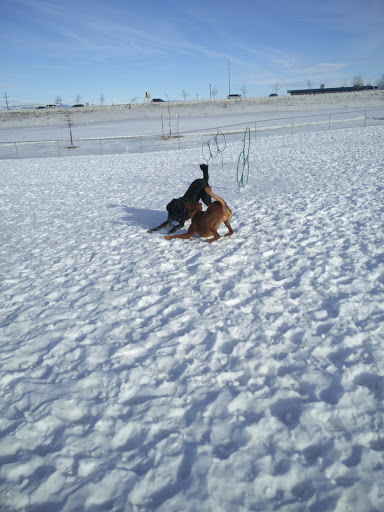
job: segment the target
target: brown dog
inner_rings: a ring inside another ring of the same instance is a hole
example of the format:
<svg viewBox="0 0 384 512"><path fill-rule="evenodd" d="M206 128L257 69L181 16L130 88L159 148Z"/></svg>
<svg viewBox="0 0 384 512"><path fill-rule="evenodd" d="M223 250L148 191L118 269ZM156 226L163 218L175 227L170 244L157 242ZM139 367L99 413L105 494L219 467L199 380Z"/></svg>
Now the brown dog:
<svg viewBox="0 0 384 512"><path fill-rule="evenodd" d="M223 199L216 195L211 191L211 187L206 187L205 190L209 196L210 196L217 200L209 206L205 212L203 212L201 203L187 204L186 208L191 219L191 224L187 233L178 235L164 236L167 241L174 238L189 239L195 234L198 234L203 237L207 237L213 235L213 237L205 241L209 243L219 239L220 236L217 230L221 223L224 223L228 229L228 233L224 236L231 236L234 232L230 224L230 221L232 217L232 212Z"/></svg>

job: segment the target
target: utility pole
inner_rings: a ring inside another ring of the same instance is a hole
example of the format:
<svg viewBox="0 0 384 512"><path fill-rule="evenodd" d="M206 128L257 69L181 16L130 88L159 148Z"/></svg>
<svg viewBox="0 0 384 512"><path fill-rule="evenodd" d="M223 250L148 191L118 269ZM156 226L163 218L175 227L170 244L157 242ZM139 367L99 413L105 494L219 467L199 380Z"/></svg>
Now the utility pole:
<svg viewBox="0 0 384 512"><path fill-rule="evenodd" d="M5 91L4 95L7 107L7 110L9 110L8 98L6 93Z"/></svg>
<svg viewBox="0 0 384 512"><path fill-rule="evenodd" d="M229 90L228 94L229 96L231 92L230 91L230 64L229 60L225 57L224 56L225 61L226 59L228 63L228 77L229 87L228 91Z"/></svg>

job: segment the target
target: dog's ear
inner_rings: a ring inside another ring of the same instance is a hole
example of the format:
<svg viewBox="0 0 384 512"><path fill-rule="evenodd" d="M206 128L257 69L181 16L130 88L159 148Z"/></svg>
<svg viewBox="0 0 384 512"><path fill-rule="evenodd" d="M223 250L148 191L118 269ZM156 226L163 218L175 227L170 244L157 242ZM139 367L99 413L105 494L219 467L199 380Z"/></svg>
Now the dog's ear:
<svg viewBox="0 0 384 512"><path fill-rule="evenodd" d="M186 207L188 214L190 215L193 213L198 211L202 211L202 204L200 203L189 203L191 204L187 204Z"/></svg>

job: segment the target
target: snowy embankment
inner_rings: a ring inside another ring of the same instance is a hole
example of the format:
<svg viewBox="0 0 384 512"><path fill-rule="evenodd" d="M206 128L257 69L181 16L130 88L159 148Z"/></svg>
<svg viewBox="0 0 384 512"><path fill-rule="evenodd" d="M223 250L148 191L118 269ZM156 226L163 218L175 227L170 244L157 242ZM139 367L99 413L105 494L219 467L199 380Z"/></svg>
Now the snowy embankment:
<svg viewBox="0 0 384 512"><path fill-rule="evenodd" d="M150 134L161 133L160 117L177 116L182 120L186 118L197 118L197 128L222 126L233 123L238 116L249 121L279 116L288 117L293 113L315 113L384 108L384 91L368 91L356 93L292 96L285 96L269 98L244 98L236 100L191 101L171 103L159 103L123 105L114 105L68 109L53 108L38 110L18 110L12 111L0 110L0 142L9 142L31 140L43 140L59 138L68 132L65 114L70 113L74 135L80 137L86 137L90 130L98 130L96 136L110 136L111 126L114 135L140 135L147 132L148 127L154 127L147 121L157 119L156 129ZM103 123L104 133L98 124ZM179 129L191 129L189 125ZM15 130L21 130L21 138ZM35 134L30 132L31 127L35 129ZM121 130L115 132L119 125Z"/></svg>
<svg viewBox="0 0 384 512"><path fill-rule="evenodd" d="M1 223L1 325L0 503L7 512L182 511L378 512L384 510L384 415L384 236L383 231L384 127L373 127L261 139L251 144L249 183L245 189L237 190L236 167L241 145L228 145L222 159L210 161L211 186L232 208L234 235L209 245L197 237L189 242L163 239L164 232L146 233L165 218L168 200L182 195L193 178L200 177L201 149L155 154L0 161L2 190Z"/></svg>
<svg viewBox="0 0 384 512"><path fill-rule="evenodd" d="M384 91L368 91L368 92L267 98L245 98L238 100L193 101L174 103L157 103L78 108L72 109L50 109L22 111L0 111L0 159L115 154L180 149L184 150L202 144L219 131L224 133L228 142L243 134L247 126L256 136L293 134L301 131L322 130L379 125L384 123ZM182 136L166 140L162 137L176 134ZM71 133L68 129L68 114L71 121Z"/></svg>

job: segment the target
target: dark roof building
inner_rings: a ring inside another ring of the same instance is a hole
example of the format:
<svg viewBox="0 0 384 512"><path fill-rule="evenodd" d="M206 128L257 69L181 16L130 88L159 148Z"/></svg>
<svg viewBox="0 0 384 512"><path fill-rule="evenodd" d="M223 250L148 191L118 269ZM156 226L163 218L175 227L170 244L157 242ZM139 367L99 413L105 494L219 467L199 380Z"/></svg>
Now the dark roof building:
<svg viewBox="0 0 384 512"><path fill-rule="evenodd" d="M368 86L354 87L350 87L328 88L307 89L295 90L286 91L292 95L315 94L333 93L352 92L358 91L377 90L378 88L377 86L367 85Z"/></svg>

